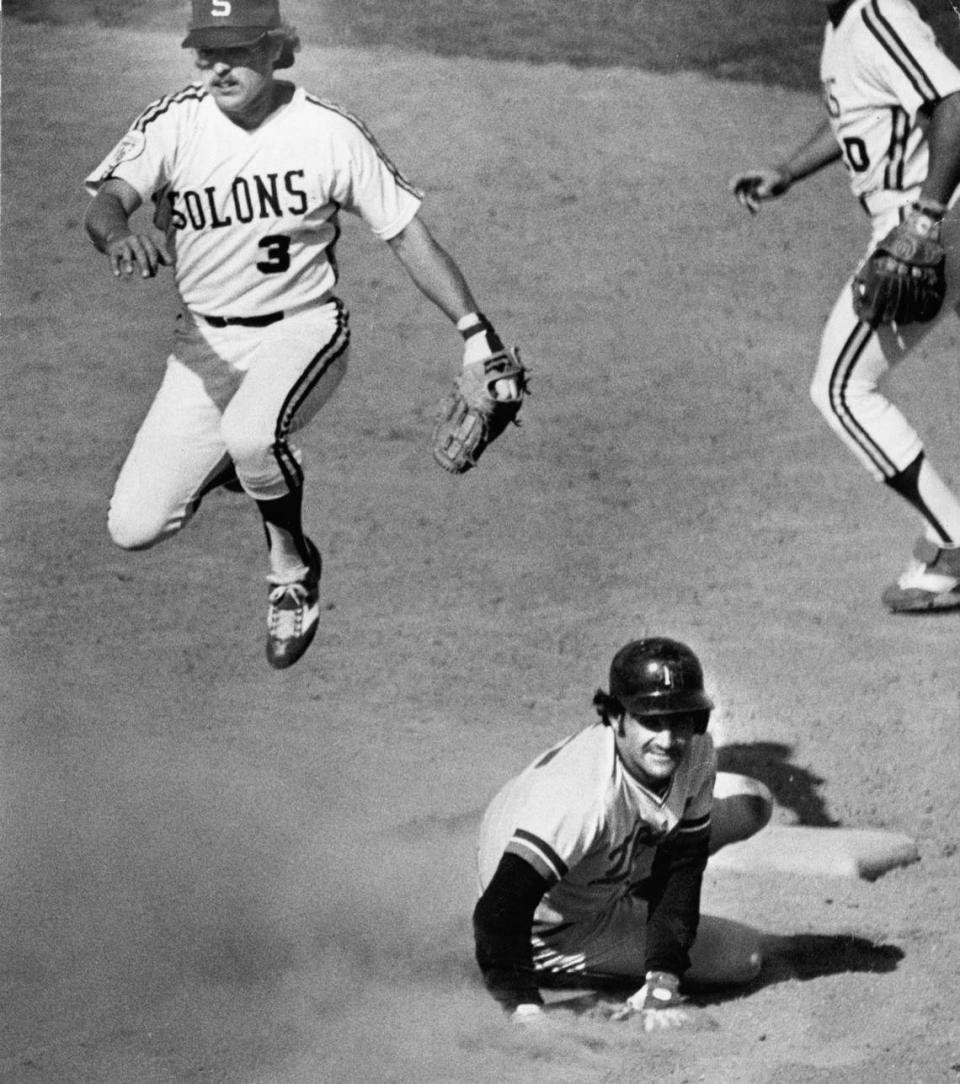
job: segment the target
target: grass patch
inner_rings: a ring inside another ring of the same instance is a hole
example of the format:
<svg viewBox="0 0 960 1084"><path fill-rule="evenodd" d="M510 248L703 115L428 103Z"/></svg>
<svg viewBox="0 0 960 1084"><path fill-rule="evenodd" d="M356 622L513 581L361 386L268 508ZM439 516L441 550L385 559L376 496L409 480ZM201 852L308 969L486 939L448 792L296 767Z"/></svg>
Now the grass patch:
<svg viewBox="0 0 960 1084"><path fill-rule="evenodd" d="M4 0L3 9L4 15L16 17L26 22L60 25L87 23L109 26L143 26L154 23L156 14L169 14L172 26L176 21L178 28L182 20L176 20L177 13L183 6L179 0Z"/></svg>
<svg viewBox="0 0 960 1084"><path fill-rule="evenodd" d="M347 41L365 45L389 42L405 47L429 46L430 50L445 55L463 54L543 63L562 62L585 67L621 66L656 71L700 70L713 75L810 86L816 81L816 63L822 31L820 5L784 0L766 0L750 9L750 19L743 18L740 0L611 0L590 4L568 0L458 0L452 20L448 0L402 0L394 5L377 0L327 0L332 27Z"/></svg>
<svg viewBox="0 0 960 1084"><path fill-rule="evenodd" d="M331 45L392 46L451 56L462 55L539 63L565 63L580 67L620 66L662 72L693 70L719 77L810 89L818 87L818 63L824 13L821 3L793 0L767 0L744 7L742 0L604 0L587 4L580 0L395 0L288 0L286 8L307 39ZM91 22L106 26L185 27L189 9L183 0L5 0L4 14L27 20L57 24ZM960 62L960 20L948 0L916 0L950 54Z"/></svg>

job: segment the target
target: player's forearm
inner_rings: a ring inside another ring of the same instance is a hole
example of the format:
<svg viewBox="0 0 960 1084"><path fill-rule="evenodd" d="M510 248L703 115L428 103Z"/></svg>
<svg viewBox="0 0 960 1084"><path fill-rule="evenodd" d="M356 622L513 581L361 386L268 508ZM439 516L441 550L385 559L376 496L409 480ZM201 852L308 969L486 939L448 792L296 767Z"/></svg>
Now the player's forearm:
<svg viewBox="0 0 960 1084"><path fill-rule="evenodd" d="M488 991L509 1014L520 1004L542 1004L533 965L531 935L534 913L546 887L546 882L527 862L512 854L505 854L489 884L478 901L473 914L476 958Z"/></svg>
<svg viewBox="0 0 960 1084"><path fill-rule="evenodd" d="M927 131L929 154L928 172L920 194L920 200L944 205L948 204L960 181L960 93L955 93L941 100L932 113Z"/></svg>
<svg viewBox="0 0 960 1084"><path fill-rule="evenodd" d="M510 1013L522 1004L543 1004L536 981L529 941L530 933L506 936L499 935L477 924L475 920L476 958L487 990L506 1012Z"/></svg>
<svg viewBox="0 0 960 1084"><path fill-rule="evenodd" d="M478 311L478 305L459 267L451 256L436 242L423 222L415 217L405 229L388 243L418 289L454 323L469 313Z"/></svg>
<svg viewBox="0 0 960 1084"><path fill-rule="evenodd" d="M822 121L807 141L798 147L777 167L790 184L802 179L816 172L840 158L841 152L828 121Z"/></svg>
<svg viewBox="0 0 960 1084"><path fill-rule="evenodd" d="M94 199L89 206L84 222L86 232L97 249L104 253L107 247L112 241L130 233L129 215L120 199L111 193L101 192Z"/></svg>
<svg viewBox="0 0 960 1084"><path fill-rule="evenodd" d="M701 887L708 854L708 834L701 838L685 844L672 843L659 850L651 877L653 882L648 901L645 967L647 971L664 971L681 977L689 967L689 951L695 939L699 923Z"/></svg>

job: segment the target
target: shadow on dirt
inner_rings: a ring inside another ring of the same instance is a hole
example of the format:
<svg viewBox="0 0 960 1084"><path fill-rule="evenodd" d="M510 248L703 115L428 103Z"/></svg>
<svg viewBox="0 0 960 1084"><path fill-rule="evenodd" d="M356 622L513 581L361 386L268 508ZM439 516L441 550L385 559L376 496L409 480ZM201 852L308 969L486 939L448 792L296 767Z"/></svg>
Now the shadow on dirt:
<svg viewBox="0 0 960 1084"><path fill-rule="evenodd" d="M790 936L767 936L763 940L764 962L761 973L751 985L727 989L690 989L690 1003L703 1007L713 1006L754 994L762 988L792 981L807 981L830 975L846 973L888 973L895 970L905 954L896 946L876 943L858 936L841 935L802 934ZM611 1005L621 1002L635 991L635 983L627 988L619 983L606 984L593 982L589 991L571 978L568 983L556 980L543 994L549 1002L562 1002L564 1008L576 1014L590 1017L607 1015Z"/></svg>
<svg viewBox="0 0 960 1084"><path fill-rule="evenodd" d="M747 987L727 990L693 991L691 1000L700 1005L714 1005L752 994L763 988L793 981L808 981L831 975L855 973L885 974L894 971L905 954L898 946L877 943L856 935L807 933L795 935L768 935L763 938L763 967L757 979Z"/></svg>
<svg viewBox="0 0 960 1084"><path fill-rule="evenodd" d="M477 831L483 812L482 808L467 812L450 815L442 815L432 814L412 819L398 826L397 833L402 840L415 842L425 840L443 839L449 837L462 837L471 836Z"/></svg>
<svg viewBox="0 0 960 1084"><path fill-rule="evenodd" d="M763 944L764 966L756 985L765 986L789 980L805 981L829 975L848 973L888 973L895 970L905 954L901 949L893 945L876 943L859 936L837 934L833 935L809 933L766 937Z"/></svg>
<svg viewBox="0 0 960 1084"><path fill-rule="evenodd" d="M749 986L726 990L700 990L692 992L692 1000L699 1005L715 1005L752 994L763 988L793 981L808 981L831 975L855 973L885 974L895 970L905 954L898 946L877 943L854 934L767 935L762 939L763 965L760 975Z"/></svg>
<svg viewBox="0 0 960 1084"><path fill-rule="evenodd" d="M743 774L763 782L770 789L778 805L793 811L800 825L822 827L836 827L840 823L829 815L824 799L817 790L826 781L809 770L789 762L792 746L774 742L734 743L718 749L718 770Z"/></svg>

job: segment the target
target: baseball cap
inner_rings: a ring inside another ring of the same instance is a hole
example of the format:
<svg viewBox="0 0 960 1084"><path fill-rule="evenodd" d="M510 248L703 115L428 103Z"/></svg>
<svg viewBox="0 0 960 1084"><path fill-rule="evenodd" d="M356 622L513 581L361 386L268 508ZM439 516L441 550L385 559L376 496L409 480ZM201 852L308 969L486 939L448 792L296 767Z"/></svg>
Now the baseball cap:
<svg viewBox="0 0 960 1084"><path fill-rule="evenodd" d="M192 0L192 13L187 36L182 43L183 48L209 49L238 47L255 44L267 31L281 27L279 0Z"/></svg>

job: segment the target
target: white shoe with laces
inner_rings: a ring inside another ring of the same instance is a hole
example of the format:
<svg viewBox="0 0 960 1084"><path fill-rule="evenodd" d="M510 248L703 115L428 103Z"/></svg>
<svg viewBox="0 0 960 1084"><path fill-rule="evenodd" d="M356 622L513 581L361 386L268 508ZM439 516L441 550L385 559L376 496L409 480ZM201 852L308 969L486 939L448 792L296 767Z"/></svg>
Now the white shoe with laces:
<svg viewBox="0 0 960 1084"><path fill-rule="evenodd" d="M960 547L942 548L922 536L914 546L913 559L896 583L885 589L882 596L883 603L894 613L935 611L960 607Z"/></svg>
<svg viewBox="0 0 960 1084"><path fill-rule="evenodd" d="M309 558L308 572L302 578L291 582L279 582L273 577L268 577L271 587L268 598L266 655L269 664L276 669L284 669L294 664L304 653L310 645L317 629L319 616L319 585L322 569L321 554L308 538Z"/></svg>

